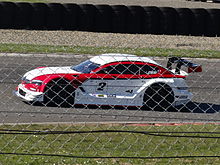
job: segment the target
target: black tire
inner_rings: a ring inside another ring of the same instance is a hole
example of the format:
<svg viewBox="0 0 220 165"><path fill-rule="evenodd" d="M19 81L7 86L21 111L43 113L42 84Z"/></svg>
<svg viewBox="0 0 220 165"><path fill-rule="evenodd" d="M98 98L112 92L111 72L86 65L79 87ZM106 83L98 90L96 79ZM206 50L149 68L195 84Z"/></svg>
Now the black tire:
<svg viewBox="0 0 220 165"><path fill-rule="evenodd" d="M20 2L21 3L16 3L17 9L15 12L15 18L14 22L16 30L17 29L29 29L30 22L33 9L30 3Z"/></svg>
<svg viewBox="0 0 220 165"><path fill-rule="evenodd" d="M144 7L144 10L145 12L143 21L144 31L145 34L161 34L161 28L162 30L161 24L161 20L162 16L161 16L162 14L158 7L150 6L152 7Z"/></svg>
<svg viewBox="0 0 220 165"><path fill-rule="evenodd" d="M10 29L15 28L14 23L15 15L17 8L18 7L14 4L16 3L10 2L0 2L0 28L5 29Z"/></svg>
<svg viewBox="0 0 220 165"><path fill-rule="evenodd" d="M64 8L64 13L62 22L62 26L63 30L78 30L77 18L79 18L78 16L80 8L79 9L79 5L75 4L71 4L67 3L68 4L63 4Z"/></svg>
<svg viewBox="0 0 220 165"><path fill-rule="evenodd" d="M59 79L57 80L53 80L52 82L48 83L45 91L44 100L44 105L49 106L67 107L69 107L73 106L74 102L75 94L75 89L70 82L67 81L63 79Z"/></svg>
<svg viewBox="0 0 220 165"><path fill-rule="evenodd" d="M208 13L205 9L199 8L195 9L191 9L191 10L193 13L193 17L191 31L191 35L196 36L201 36L205 35L206 37L207 33L207 23Z"/></svg>
<svg viewBox="0 0 220 165"><path fill-rule="evenodd" d="M112 32L112 16L113 12L112 8L108 5L95 5L97 11L95 17L94 23L95 29L95 31L100 32Z"/></svg>
<svg viewBox="0 0 220 165"><path fill-rule="evenodd" d="M128 19L129 19L128 14L129 16L129 11L127 7L128 6L120 5L113 5L112 7L113 11L113 15L112 20L113 31L111 32L116 33L127 33Z"/></svg>
<svg viewBox="0 0 220 165"><path fill-rule="evenodd" d="M139 6L128 6L129 12L129 19L127 27L127 32L130 33L136 34L140 34L144 33L143 27L143 23L144 11L143 7Z"/></svg>
<svg viewBox="0 0 220 165"><path fill-rule="evenodd" d="M190 35L191 33L191 26L193 18L193 14L191 10L187 8L176 8L176 11L178 15L177 18L176 29L177 35Z"/></svg>
<svg viewBox="0 0 220 165"><path fill-rule="evenodd" d="M220 16L220 9L207 9L207 11L209 15L208 14L207 25L207 36L213 37L216 36L220 36L220 18L219 20Z"/></svg>
<svg viewBox="0 0 220 165"><path fill-rule="evenodd" d="M48 8L46 15L46 29L51 30L60 30L61 28L61 26L63 18L64 12L64 8L62 4L56 3L49 3L47 4Z"/></svg>
<svg viewBox="0 0 220 165"><path fill-rule="evenodd" d="M79 5L80 9L78 15L79 13L78 18L78 22L79 30L82 31L95 31L94 25L95 19L95 15L96 9L94 5L88 4L81 4L83 5Z"/></svg>
<svg viewBox="0 0 220 165"><path fill-rule="evenodd" d="M36 30L45 30L46 28L46 24L47 26L46 22L48 10L49 10L47 5L44 3L33 3L31 4L33 8L31 20L30 24L30 28Z"/></svg>
<svg viewBox="0 0 220 165"><path fill-rule="evenodd" d="M177 34L176 33L176 27L177 17L178 15L175 9L170 7L161 7L159 8L162 14L161 23L161 29L162 34L171 35Z"/></svg>
<svg viewBox="0 0 220 165"><path fill-rule="evenodd" d="M149 88L146 89L143 100L143 104L145 109L154 110L159 110L166 111L172 108L172 104L174 101L174 94L170 86L167 85L163 83L152 84Z"/></svg>

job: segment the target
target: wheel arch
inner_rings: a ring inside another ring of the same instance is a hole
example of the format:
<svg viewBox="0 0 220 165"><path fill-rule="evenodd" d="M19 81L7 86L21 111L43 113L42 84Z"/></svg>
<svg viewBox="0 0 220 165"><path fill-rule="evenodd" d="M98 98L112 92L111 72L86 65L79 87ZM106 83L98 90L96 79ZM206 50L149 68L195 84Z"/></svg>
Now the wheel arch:
<svg viewBox="0 0 220 165"><path fill-rule="evenodd" d="M145 93L147 89L153 85L158 84L164 84L168 85L173 91L172 83L173 85L174 81L173 79L163 79L159 78L157 79L151 79L144 84L143 94L144 93Z"/></svg>
<svg viewBox="0 0 220 165"><path fill-rule="evenodd" d="M49 84L52 84L52 82L56 82L62 80L63 82L63 80L67 83L68 81L70 85L71 84L71 80L68 79L64 77L55 76L57 77L53 77L49 79L48 79L44 82L45 86L44 84L42 91L45 92L46 91Z"/></svg>
<svg viewBox="0 0 220 165"><path fill-rule="evenodd" d="M45 96L44 103L46 105L58 106L63 107L69 107L73 105L74 104L75 92L75 88L72 84L71 81L63 77L56 77L58 78L49 79L51 80L47 82L44 87L44 98Z"/></svg>
<svg viewBox="0 0 220 165"><path fill-rule="evenodd" d="M155 82L147 86L147 87L144 92L143 97L143 106L146 107L150 108L152 110L156 109L163 110L168 110L166 109L172 106L172 105L175 101L175 94L173 88L168 83L164 82Z"/></svg>
<svg viewBox="0 0 220 165"><path fill-rule="evenodd" d="M144 93L146 93L147 89L148 89L153 86L162 85L163 83L163 86L167 86L167 90L168 89L172 90L173 95L174 95L174 91L170 83L169 85L169 82L159 81L158 82L154 82L150 84L145 88Z"/></svg>

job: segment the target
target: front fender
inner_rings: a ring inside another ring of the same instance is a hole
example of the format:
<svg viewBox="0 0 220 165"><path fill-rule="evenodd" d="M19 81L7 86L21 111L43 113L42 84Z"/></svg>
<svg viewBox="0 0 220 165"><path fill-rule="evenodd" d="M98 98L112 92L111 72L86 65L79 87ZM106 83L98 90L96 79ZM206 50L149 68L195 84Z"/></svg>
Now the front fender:
<svg viewBox="0 0 220 165"><path fill-rule="evenodd" d="M40 92L45 92L47 84L48 84L54 80L56 81L56 80L60 79L64 79L68 82L72 82L77 78L71 75L59 75L55 74L53 75L43 75L35 78L35 79L43 81L43 84L41 85ZM74 87L74 84L73 85Z"/></svg>

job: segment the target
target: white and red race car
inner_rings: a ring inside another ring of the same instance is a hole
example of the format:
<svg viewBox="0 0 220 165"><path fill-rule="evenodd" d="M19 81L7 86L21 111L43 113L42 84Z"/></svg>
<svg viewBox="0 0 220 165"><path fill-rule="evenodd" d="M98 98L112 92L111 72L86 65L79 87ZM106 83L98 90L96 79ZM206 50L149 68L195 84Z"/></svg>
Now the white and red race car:
<svg viewBox="0 0 220 165"><path fill-rule="evenodd" d="M56 104L58 106L66 105L83 104L108 105L135 106L145 107L150 109L159 108L166 109L172 106L184 104L191 100L192 96L188 89L185 79L188 74L181 69L181 65L187 67L189 72L201 72L201 66L180 58L174 57L168 59L167 68L162 66L150 58L146 57L141 57L133 55L123 54L104 54L96 56L75 66L59 67L40 67L28 72L22 77L22 81L16 89L15 94L26 101L31 102L41 102L46 105L50 103ZM172 64L176 64L176 68L172 70Z"/></svg>

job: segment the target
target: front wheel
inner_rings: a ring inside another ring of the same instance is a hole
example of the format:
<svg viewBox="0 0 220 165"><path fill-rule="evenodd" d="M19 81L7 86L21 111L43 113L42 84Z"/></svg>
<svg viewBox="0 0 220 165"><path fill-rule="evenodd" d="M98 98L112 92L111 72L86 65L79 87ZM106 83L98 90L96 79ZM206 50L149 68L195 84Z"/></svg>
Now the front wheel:
<svg viewBox="0 0 220 165"><path fill-rule="evenodd" d="M44 104L46 105L62 107L69 107L73 105L74 103L75 93L75 89L70 82L69 82L65 80L61 79L62 80L54 80L50 83L47 86L45 91L44 100Z"/></svg>
<svg viewBox="0 0 220 165"><path fill-rule="evenodd" d="M174 95L173 91L169 85L162 83L157 83L159 84L154 84L147 88L147 89L145 92L143 100L143 104L145 109L154 110L160 110L165 111L172 107L172 105L174 101Z"/></svg>

